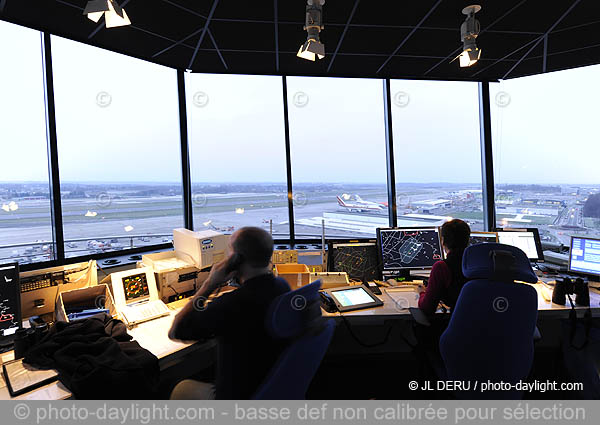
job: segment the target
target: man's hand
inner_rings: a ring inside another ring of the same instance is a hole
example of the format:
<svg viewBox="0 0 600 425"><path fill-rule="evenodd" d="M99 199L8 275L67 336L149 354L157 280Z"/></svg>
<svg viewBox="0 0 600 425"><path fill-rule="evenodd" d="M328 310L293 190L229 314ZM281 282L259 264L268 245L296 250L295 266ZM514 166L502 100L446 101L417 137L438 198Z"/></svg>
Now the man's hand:
<svg viewBox="0 0 600 425"><path fill-rule="evenodd" d="M423 285L418 285L416 289L419 294L426 292L426 287Z"/></svg>
<svg viewBox="0 0 600 425"><path fill-rule="evenodd" d="M235 276L236 270L230 270L230 257L220 262L213 265L208 277L202 286L199 292L201 292L206 297L216 290L218 287L223 285Z"/></svg>

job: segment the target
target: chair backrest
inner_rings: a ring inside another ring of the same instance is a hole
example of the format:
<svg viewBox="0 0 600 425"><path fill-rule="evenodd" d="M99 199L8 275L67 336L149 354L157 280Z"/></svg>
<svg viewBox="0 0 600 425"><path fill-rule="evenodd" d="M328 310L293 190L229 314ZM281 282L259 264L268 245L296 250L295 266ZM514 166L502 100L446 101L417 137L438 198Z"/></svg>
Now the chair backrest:
<svg viewBox="0 0 600 425"><path fill-rule="evenodd" d="M304 399L308 388L328 348L335 329L335 322L331 319L325 319L321 316L319 291L321 282L316 281L299 289L282 295L275 299L269 308L266 318L266 327L269 333L275 338L288 339L289 343L280 356L261 385L254 394L253 399L272 400L289 400Z"/></svg>
<svg viewBox="0 0 600 425"><path fill-rule="evenodd" d="M462 289L448 326L440 339L440 348L448 379L475 382L509 382L514 383L527 378L533 362L533 347L537 316L537 291L529 285L513 282L518 280L534 283L537 279L524 252L515 247L499 244L480 244L466 248L463 259L463 273L470 280ZM481 392L479 387L476 391L472 389L455 394L461 398L518 398L522 395L517 391Z"/></svg>

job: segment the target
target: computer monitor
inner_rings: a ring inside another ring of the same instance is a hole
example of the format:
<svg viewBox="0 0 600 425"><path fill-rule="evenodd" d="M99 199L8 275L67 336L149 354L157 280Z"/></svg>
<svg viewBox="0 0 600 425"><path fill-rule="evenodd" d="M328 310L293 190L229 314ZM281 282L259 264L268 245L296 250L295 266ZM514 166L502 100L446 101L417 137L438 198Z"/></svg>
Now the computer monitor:
<svg viewBox="0 0 600 425"><path fill-rule="evenodd" d="M328 258L329 266L328 270L335 272L343 272L347 273L350 279L365 281L372 281L381 279L381 273L376 239L362 239L360 240L335 240L329 241L328 251L330 256Z"/></svg>
<svg viewBox="0 0 600 425"><path fill-rule="evenodd" d="M498 234L495 232L471 232L470 237L469 246L478 244L483 243L493 243L498 242Z"/></svg>
<svg viewBox="0 0 600 425"><path fill-rule="evenodd" d="M115 301L117 308L121 308L129 304L133 304L148 300L153 301L159 299L157 287L154 272L151 267L142 267L113 273L110 275L112 288Z"/></svg>
<svg viewBox="0 0 600 425"><path fill-rule="evenodd" d="M538 228L500 228L495 230L497 230L499 243L514 246L523 250L529 259L534 262L543 262L544 258Z"/></svg>
<svg viewBox="0 0 600 425"><path fill-rule="evenodd" d="M600 277L600 239L596 239L572 236L570 244L569 271L573 272L593 275L596 277Z"/></svg>
<svg viewBox="0 0 600 425"><path fill-rule="evenodd" d="M7 263L5 264L0 264L0 339L6 337L12 336L22 325L20 294L19 268L18 263Z"/></svg>
<svg viewBox="0 0 600 425"><path fill-rule="evenodd" d="M443 259L443 252L441 244L439 227L429 227L413 228L406 227L402 228L377 228L378 245L383 273L386 277L390 275L394 276L409 277L410 270L431 268L435 262Z"/></svg>

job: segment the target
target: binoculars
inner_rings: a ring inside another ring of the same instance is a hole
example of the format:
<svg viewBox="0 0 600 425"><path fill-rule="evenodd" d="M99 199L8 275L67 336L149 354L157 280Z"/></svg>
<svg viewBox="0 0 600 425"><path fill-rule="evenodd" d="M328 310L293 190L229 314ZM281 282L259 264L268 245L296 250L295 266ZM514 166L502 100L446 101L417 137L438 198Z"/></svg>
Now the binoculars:
<svg viewBox="0 0 600 425"><path fill-rule="evenodd" d="M16 331L14 343L14 355L15 359L24 358L28 351L43 339L49 331L49 327L47 323L43 323L30 328L21 328Z"/></svg>
<svg viewBox="0 0 600 425"><path fill-rule="evenodd" d="M579 277L574 279L566 277L561 279L557 279L554 288L552 298L552 302L561 305L566 305L566 296L569 294L575 294L575 304L579 306L590 306L590 299L587 279Z"/></svg>

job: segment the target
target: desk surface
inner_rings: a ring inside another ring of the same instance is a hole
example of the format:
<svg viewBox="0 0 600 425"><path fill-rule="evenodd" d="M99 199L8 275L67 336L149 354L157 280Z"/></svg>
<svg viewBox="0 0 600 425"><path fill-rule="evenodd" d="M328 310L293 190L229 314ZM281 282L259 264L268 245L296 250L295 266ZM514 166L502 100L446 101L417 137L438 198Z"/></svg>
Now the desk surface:
<svg viewBox="0 0 600 425"><path fill-rule="evenodd" d="M342 315L348 318L361 318L367 321L372 320L374 325L380 321L374 320L376 318L381 320L411 318L409 307L418 307L418 301L419 297L416 286L412 285L402 285L402 286L391 288L381 288L382 294L377 297L384 302L383 306L341 313L331 313L323 312L324 315L330 317L338 317ZM563 306L551 302L552 290L542 283L532 284L538 293L538 313L539 317L568 317L570 309L570 305ZM593 315L600 318L600 291L596 289L590 288L590 299ZM579 310L585 310L587 307L575 307Z"/></svg>
<svg viewBox="0 0 600 425"><path fill-rule="evenodd" d="M138 343L156 356L159 360L159 367L165 365L168 361L172 360L176 357L182 356L191 351L209 349L215 346L215 341L210 341L200 344L193 342L174 341L168 338L168 332L171 326L175 316L182 306L182 303L174 303L169 305L172 311L170 315L140 324L128 332ZM56 400L69 398L72 395L60 382L56 381L38 389L14 398L24 400ZM11 398L5 383L3 373L0 373L0 400L10 400ZM13 352L7 352L0 356L3 362L14 359Z"/></svg>

